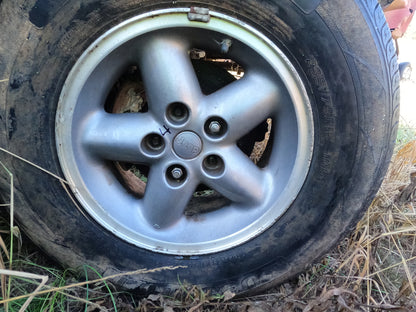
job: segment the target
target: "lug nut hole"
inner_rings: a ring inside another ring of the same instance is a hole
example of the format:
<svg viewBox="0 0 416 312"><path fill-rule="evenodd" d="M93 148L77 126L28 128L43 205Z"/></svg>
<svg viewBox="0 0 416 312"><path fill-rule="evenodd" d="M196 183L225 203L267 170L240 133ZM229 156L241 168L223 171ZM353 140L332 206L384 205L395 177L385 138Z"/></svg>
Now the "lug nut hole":
<svg viewBox="0 0 416 312"><path fill-rule="evenodd" d="M224 171L224 162L220 156L216 155L208 155L203 161L203 167L206 173L210 174L211 175L217 176L221 175Z"/></svg>
<svg viewBox="0 0 416 312"><path fill-rule="evenodd" d="M170 104L167 109L167 119L172 123L176 125L184 124L188 119L189 117L189 110L185 104L179 102L175 102L171 104Z"/></svg>
<svg viewBox="0 0 416 312"><path fill-rule="evenodd" d="M158 135L160 134L151 133L144 138L142 142L142 148L147 152L154 155L160 153L164 150L165 146L165 142L162 136Z"/></svg>

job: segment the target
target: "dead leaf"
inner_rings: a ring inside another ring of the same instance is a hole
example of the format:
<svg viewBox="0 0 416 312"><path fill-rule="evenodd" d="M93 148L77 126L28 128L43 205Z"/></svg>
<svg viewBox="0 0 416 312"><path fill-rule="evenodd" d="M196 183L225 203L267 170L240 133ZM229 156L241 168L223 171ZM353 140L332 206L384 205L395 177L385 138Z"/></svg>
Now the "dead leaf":
<svg viewBox="0 0 416 312"><path fill-rule="evenodd" d="M162 300L160 299L163 299L161 295L157 294L151 294L146 298L149 300L154 302L158 302Z"/></svg>
<svg viewBox="0 0 416 312"><path fill-rule="evenodd" d="M232 292L228 290L226 291L225 291L223 295L224 295L223 301L225 302L230 300L231 299L235 297L235 293Z"/></svg>

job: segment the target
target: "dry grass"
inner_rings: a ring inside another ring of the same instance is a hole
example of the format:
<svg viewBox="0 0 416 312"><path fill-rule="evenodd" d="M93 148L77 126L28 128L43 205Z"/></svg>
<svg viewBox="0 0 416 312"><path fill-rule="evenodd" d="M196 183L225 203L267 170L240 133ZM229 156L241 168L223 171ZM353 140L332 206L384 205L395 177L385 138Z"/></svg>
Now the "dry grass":
<svg viewBox="0 0 416 312"><path fill-rule="evenodd" d="M249 312L278 311L320 312L327 311L416 311L416 170L416 141L412 141L399 150L393 160L385 180L373 203L362 220L358 224L355 231L319 262L311 266L309 270L296 278L265 294L249 298L235 300L232 293L212 295L203 291L192 285L184 285L179 281L180 288L171 298L155 294L143 299L132 294L120 293L106 280L112 277L88 279L84 277L85 282L73 282L80 277L37 265L22 265L12 259L13 254L10 243L19 230L13 225L13 218L9 222L9 229L0 232L0 267L2 298L0 304L4 304L4 311L72 311L137 311L141 312L154 311L245 311ZM13 201L8 204L13 211ZM25 289L24 283L29 284Z"/></svg>

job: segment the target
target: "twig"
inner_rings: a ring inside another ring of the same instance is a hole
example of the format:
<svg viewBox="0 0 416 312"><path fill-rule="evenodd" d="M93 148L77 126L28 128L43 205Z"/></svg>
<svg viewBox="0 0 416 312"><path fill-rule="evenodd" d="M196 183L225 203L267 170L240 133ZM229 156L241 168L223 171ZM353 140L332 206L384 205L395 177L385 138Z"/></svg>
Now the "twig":
<svg viewBox="0 0 416 312"><path fill-rule="evenodd" d="M0 146L0 151L1 151L10 155L32 166L50 175L63 183L70 185L70 183L64 179L49 171L33 163L28 160L9 151L1 147Z"/></svg>

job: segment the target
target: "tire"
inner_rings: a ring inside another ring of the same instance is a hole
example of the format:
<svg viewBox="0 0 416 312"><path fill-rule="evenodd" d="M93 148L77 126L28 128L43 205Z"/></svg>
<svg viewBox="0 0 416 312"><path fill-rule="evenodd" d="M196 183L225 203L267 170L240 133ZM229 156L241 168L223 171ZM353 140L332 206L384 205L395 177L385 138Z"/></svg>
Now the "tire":
<svg viewBox="0 0 416 312"><path fill-rule="evenodd" d="M0 142L2 147L62 178L65 182L3 152L2 160L15 176L16 214L22 228L36 244L65 266L91 265L104 275L170 266L180 268L114 278L114 282L127 288L167 293L179 287L178 279L218 292L229 290L238 293L264 289L292 277L326 252L352 229L374 197L388 166L395 140L398 116L398 68L390 33L377 1L354 1L334 0L317 2L257 0L199 1L96 0L78 1L5 1L1 3L0 78L8 77L8 83L0 83Z"/></svg>

